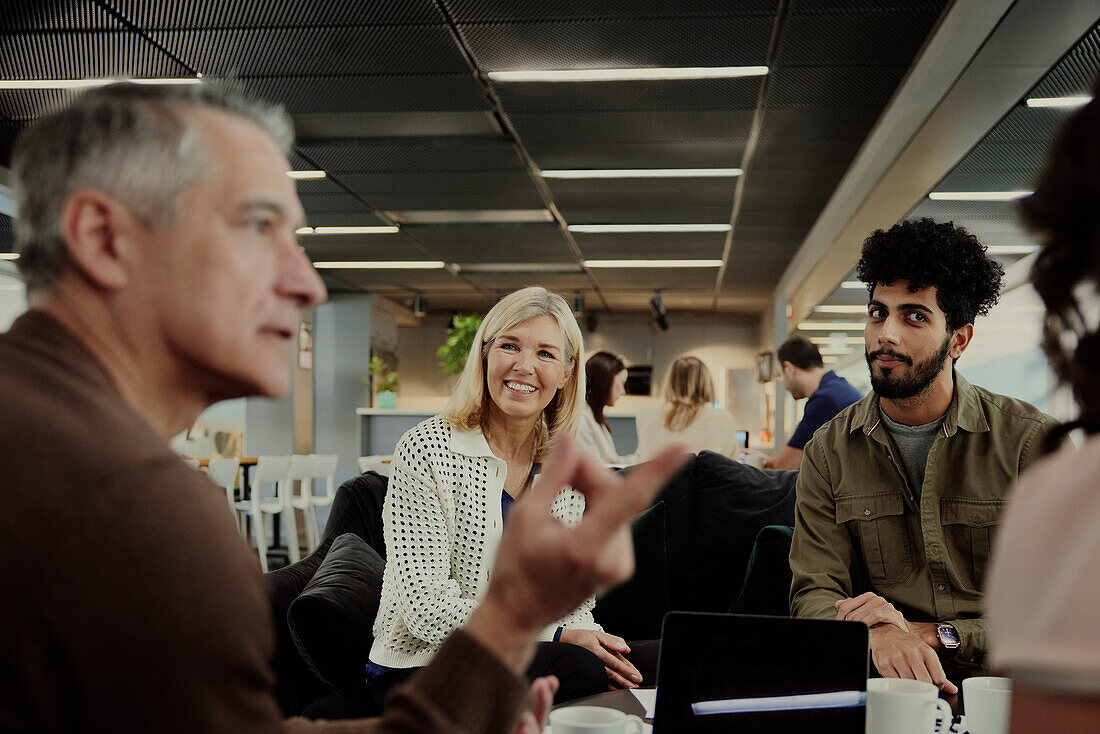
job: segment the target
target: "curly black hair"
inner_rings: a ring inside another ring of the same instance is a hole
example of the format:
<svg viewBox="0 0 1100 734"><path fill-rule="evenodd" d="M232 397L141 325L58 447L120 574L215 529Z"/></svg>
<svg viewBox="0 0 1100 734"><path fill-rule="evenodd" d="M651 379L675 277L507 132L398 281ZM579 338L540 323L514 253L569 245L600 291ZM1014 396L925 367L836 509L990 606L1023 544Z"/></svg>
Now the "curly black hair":
<svg viewBox="0 0 1100 734"><path fill-rule="evenodd" d="M932 286L936 287L937 304L946 316L946 328L950 332L974 321L977 316L987 314L999 299L1004 269L986 253L986 249L973 234L952 222L940 223L929 218L901 221L887 231L877 230L865 240L856 272L858 278L867 285L870 294L878 284L889 284L897 280L909 281L911 291Z"/></svg>
<svg viewBox="0 0 1100 734"><path fill-rule="evenodd" d="M1100 285L1100 81L1099 77L1094 84L1092 101L1074 114L1059 133L1032 195L1019 202L1023 223L1040 238L1042 246L1031 269L1032 283L1047 308L1043 345L1052 368L1062 383L1070 386L1081 409L1079 418L1052 434L1051 445L1067 431L1079 427L1090 433L1100 433L1100 329L1096 317L1096 290Z"/></svg>

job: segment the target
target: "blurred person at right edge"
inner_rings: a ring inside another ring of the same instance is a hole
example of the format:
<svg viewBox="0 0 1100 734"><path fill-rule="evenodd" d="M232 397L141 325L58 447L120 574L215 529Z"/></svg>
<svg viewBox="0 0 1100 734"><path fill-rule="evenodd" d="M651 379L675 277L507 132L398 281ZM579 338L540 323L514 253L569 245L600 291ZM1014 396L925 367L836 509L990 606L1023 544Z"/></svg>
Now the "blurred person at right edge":
<svg viewBox="0 0 1100 734"><path fill-rule="evenodd" d="M992 666L996 671L1014 678L1011 732L1100 732L1100 531L1100 488L1096 487L1100 466L1100 307L1096 289L1100 281L1100 101L1100 79L1094 84L1092 101L1073 115L1059 134L1033 194L1020 202L1023 223L1039 237L1042 247L1030 271L1033 285L1046 306L1043 346L1059 382L1070 387L1081 412L1076 420L1061 426L1054 439L1079 429L1087 436L1079 450L1069 442L1024 475L1013 492L993 560L988 589L988 608ZM1056 439L1047 448L1057 450Z"/></svg>
<svg viewBox="0 0 1100 734"><path fill-rule="evenodd" d="M881 676L931 681L948 694L956 694L958 681L986 670L986 641L982 587L993 537L1009 486L1042 452L1047 436L1058 423L1027 403L970 384L954 367L974 337L976 317L986 314L998 299L1004 272L975 237L960 226L926 219L903 221L886 231L876 230L864 243L856 275L867 285L869 299L863 340L873 391L817 431L806 447L796 487L795 527L790 557L792 573L791 612L798 617L860 621L869 626L872 663Z"/></svg>

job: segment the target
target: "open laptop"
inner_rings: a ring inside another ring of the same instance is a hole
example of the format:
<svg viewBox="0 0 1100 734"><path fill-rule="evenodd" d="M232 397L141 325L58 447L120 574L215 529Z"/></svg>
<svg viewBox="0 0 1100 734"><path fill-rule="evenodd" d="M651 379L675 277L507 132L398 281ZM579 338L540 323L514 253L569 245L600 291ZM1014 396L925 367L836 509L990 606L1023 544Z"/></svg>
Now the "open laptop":
<svg viewBox="0 0 1100 734"><path fill-rule="evenodd" d="M867 627L861 623L795 619L778 617L672 612L664 620L658 671L654 734L755 733L781 734L830 733L857 734L864 731L869 652Z"/></svg>

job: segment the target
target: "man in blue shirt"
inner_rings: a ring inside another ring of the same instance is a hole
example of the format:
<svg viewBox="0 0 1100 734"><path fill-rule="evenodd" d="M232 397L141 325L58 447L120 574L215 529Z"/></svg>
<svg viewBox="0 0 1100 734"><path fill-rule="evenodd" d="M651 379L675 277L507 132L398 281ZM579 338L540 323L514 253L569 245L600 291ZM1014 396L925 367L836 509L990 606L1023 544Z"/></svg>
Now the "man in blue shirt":
<svg viewBox="0 0 1100 734"><path fill-rule="evenodd" d="M785 447L774 457L765 462L764 467L771 469L798 469L801 463L804 446L818 429L845 408L861 399L862 395L845 380L830 370L826 371L819 349L816 345L801 337L793 337L782 344L777 351L777 359L780 369L780 378L786 388L796 400L808 397L802 419Z"/></svg>

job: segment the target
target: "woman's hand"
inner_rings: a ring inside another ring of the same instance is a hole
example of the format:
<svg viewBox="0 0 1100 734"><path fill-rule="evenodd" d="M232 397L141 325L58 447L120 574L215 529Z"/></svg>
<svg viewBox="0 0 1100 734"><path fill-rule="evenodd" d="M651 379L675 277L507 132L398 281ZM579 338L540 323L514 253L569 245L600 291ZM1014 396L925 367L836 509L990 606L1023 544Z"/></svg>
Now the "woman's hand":
<svg viewBox="0 0 1100 734"><path fill-rule="evenodd" d="M586 648L592 652L604 663L608 678L610 689L623 689L636 688L642 681L641 673L622 655L631 651L625 640L620 637L596 630L576 629L562 629L559 640Z"/></svg>
<svg viewBox="0 0 1100 734"><path fill-rule="evenodd" d="M552 707L554 697L559 687L559 680L553 675L536 678L530 687L531 708L523 713L512 734L541 734L546 726L549 713Z"/></svg>

